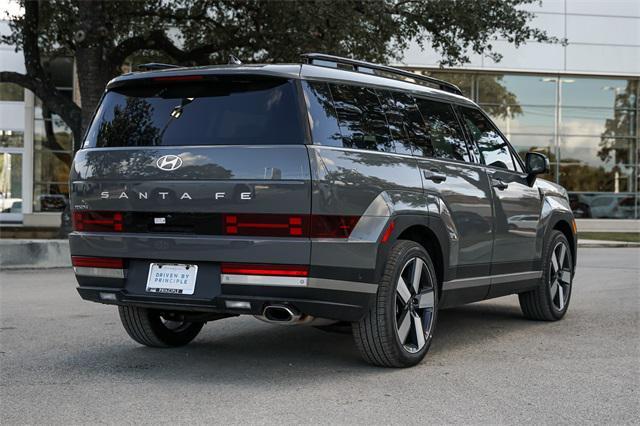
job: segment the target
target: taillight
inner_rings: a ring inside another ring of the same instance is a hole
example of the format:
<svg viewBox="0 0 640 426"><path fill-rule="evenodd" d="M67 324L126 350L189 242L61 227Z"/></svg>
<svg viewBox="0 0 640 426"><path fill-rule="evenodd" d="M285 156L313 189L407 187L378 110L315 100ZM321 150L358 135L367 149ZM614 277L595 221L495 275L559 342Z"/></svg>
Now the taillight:
<svg viewBox="0 0 640 426"><path fill-rule="evenodd" d="M257 264L229 263L223 263L221 266L221 274L238 275L257 275L276 276L307 277L309 274L309 267L304 265L291 265Z"/></svg>
<svg viewBox="0 0 640 426"><path fill-rule="evenodd" d="M308 237L309 233L308 216L304 215L257 214L225 214L223 217L224 235L252 236L287 237Z"/></svg>
<svg viewBox="0 0 640 426"><path fill-rule="evenodd" d="M321 215L313 215L311 219L311 237L316 238L348 238L355 227L359 219L359 216L343 216Z"/></svg>
<svg viewBox="0 0 640 426"><path fill-rule="evenodd" d="M334 238L348 238L360 218L355 216L311 215L254 214L224 214L223 219L223 231L225 235L279 237Z"/></svg>
<svg viewBox="0 0 640 426"><path fill-rule="evenodd" d="M75 211L73 214L73 228L77 231L114 232L119 232L123 231L123 214L119 212L80 211Z"/></svg>
<svg viewBox="0 0 640 426"><path fill-rule="evenodd" d="M78 256L72 256L72 265L75 267L105 268L110 269L123 269L124 265L123 259L119 258L88 257Z"/></svg>

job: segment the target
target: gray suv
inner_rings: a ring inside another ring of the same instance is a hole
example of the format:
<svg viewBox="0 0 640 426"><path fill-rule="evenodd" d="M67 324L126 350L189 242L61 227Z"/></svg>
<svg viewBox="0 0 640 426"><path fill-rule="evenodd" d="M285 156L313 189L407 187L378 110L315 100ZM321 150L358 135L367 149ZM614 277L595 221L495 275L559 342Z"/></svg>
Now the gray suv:
<svg viewBox="0 0 640 426"><path fill-rule="evenodd" d="M195 338L206 322L241 315L253 315L272 324L326 326L337 323L351 324L356 345L366 361L379 366L406 367L423 360L434 335L439 309L517 293L525 318L554 321L566 315L576 263L576 228L565 189L535 176L548 172L548 160L540 154L528 153L524 163L485 113L450 83L394 68L322 54L306 54L301 64L245 65L157 69L123 75L110 82L71 169L71 202L73 229L69 237L73 264L82 299L118 306L123 326L134 341L153 347L183 346Z"/></svg>

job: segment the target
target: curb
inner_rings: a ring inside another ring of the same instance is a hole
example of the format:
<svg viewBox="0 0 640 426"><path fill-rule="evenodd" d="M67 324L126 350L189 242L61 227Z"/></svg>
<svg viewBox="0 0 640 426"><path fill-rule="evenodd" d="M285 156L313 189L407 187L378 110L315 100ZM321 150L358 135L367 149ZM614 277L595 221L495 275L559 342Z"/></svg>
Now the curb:
<svg viewBox="0 0 640 426"><path fill-rule="evenodd" d="M11 239L7 240L0 240L0 270L21 269L39 269L48 268L71 267L71 261L68 240L28 240Z"/></svg>

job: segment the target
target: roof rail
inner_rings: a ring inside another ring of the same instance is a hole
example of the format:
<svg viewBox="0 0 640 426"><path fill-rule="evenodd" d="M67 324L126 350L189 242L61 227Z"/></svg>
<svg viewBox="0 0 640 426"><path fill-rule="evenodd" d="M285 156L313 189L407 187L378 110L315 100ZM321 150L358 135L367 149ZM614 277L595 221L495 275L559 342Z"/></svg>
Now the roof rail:
<svg viewBox="0 0 640 426"><path fill-rule="evenodd" d="M393 79L400 80L412 79L416 84L422 84L427 83L428 86L459 95L463 95L460 89L454 84L436 78L418 74L408 71L393 67L331 55L319 53L306 53L301 55L303 62L314 65L336 67L362 73L371 74Z"/></svg>
<svg viewBox="0 0 640 426"><path fill-rule="evenodd" d="M180 66L172 64L158 63L147 63L145 64L141 64L137 66L137 69L143 71L157 70L173 68L180 68Z"/></svg>

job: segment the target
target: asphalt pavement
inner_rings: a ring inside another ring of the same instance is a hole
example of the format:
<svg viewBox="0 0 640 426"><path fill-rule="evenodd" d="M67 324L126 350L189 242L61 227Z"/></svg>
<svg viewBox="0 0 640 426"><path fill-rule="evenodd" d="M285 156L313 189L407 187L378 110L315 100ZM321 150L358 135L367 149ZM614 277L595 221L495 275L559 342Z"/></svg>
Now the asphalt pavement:
<svg viewBox="0 0 640 426"><path fill-rule="evenodd" d="M360 360L350 335L334 334L307 327L285 327L266 324L249 317L234 318L207 324L194 343L182 348L158 350L141 347L128 338L119 321L116 308L82 301L76 293L73 273L67 269L0 272L0 424L50 423L128 423L323 424L560 423L638 423L640 418L640 249L635 248L581 249L570 309L564 320L555 323L533 322L522 318L515 295L441 312L431 351L420 366L403 370L370 367Z"/></svg>

